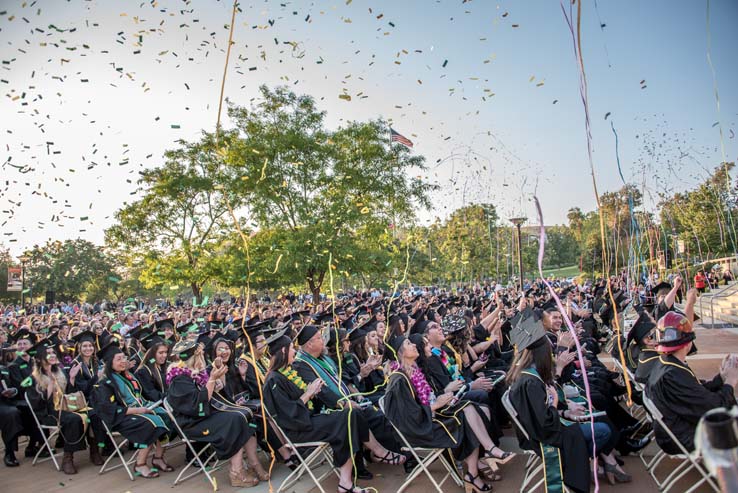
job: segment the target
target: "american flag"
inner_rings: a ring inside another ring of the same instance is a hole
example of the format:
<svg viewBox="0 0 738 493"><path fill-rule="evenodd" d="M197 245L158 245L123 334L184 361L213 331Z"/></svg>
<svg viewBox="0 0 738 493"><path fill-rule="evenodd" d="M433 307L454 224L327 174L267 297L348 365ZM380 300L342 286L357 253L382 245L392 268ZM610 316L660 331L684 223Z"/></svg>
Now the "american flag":
<svg viewBox="0 0 738 493"><path fill-rule="evenodd" d="M409 148L413 148L413 142L411 141L407 138L394 130L394 129L390 128L391 138L391 142L398 142L405 146Z"/></svg>

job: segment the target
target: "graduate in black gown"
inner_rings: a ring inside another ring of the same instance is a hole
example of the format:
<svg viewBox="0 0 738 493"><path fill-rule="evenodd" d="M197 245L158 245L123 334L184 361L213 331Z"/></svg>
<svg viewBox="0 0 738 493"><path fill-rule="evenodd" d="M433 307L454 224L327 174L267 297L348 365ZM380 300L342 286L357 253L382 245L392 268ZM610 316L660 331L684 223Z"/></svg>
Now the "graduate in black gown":
<svg viewBox="0 0 738 493"><path fill-rule="evenodd" d="M711 382L701 382L695 375L686 362L686 357L692 350L695 337L691 322L684 316L675 312L669 312L658 321L658 344L657 349L661 354L658 365L654 366L648 381L646 393L663 415L664 422L688 451L693 451L695 430L700 419L706 412L718 407L731 407L736 404L735 390L738 386L738 356L730 355L724 359L719 373ZM680 453L678 446L674 443L658 423L654 423L656 441L665 452L672 454Z"/></svg>
<svg viewBox="0 0 738 493"><path fill-rule="evenodd" d="M323 379L315 379L308 385L292 367L296 353L291 339L281 332L269 339L269 348L271 355L270 369L264 385L264 405L283 431L295 442L324 441L329 443L333 451L334 465L340 469L338 493L370 493L368 489L355 487L353 483L351 448L356 449L364 445L377 457L385 457L391 455L373 436L367 425L361 425L361 415L354 407L347 406L343 409L324 413L318 412L317 397L324 385Z"/></svg>
<svg viewBox="0 0 738 493"><path fill-rule="evenodd" d="M96 353L99 348L96 344L98 337L91 331L87 330L79 333L70 340L74 344L74 351L75 357L72 361L69 370L69 383L75 389L83 393L87 402L91 401L93 386L97 383L99 364ZM90 409L88 413L90 424L87 433L87 439L90 455L90 461L95 465L102 465L104 461L100 452L100 447L104 447L109 440L99 417L94 409Z"/></svg>
<svg viewBox="0 0 738 493"><path fill-rule="evenodd" d="M23 423L20 412L13 399L18 392L12 385L9 372L6 367L0 363L0 432L3 442L5 451L4 456L4 464L8 467L15 467L19 466L15 453L18 447L18 437L23 430ZM0 355L2 355L4 350L0 350Z"/></svg>
<svg viewBox="0 0 738 493"><path fill-rule="evenodd" d="M64 443L64 454L61 467L65 474L76 474L77 470L74 461L74 453L86 449L86 444L84 439L87 428L87 407L75 408L73 402L69 402L69 411L61 410L60 405L63 396L74 391L62 369L60 362L54 349L55 342L47 338L37 343L29 350L29 354L34 354L35 363L32 375L33 383L27 390L28 396L34 411L39 421L44 425L60 425L60 435Z"/></svg>
<svg viewBox="0 0 738 493"><path fill-rule="evenodd" d="M254 487L260 482L252 467L247 472L243 466L243 456L245 451L250 464L258 463L256 438L254 428L250 426L252 418L248 412L231 412L219 410L215 395L217 382L225 375L227 368L219 358L214 359L212 372L207 372L203 346L193 340L183 339L172 347L172 353L180 358L178 363L170 365L167 375L167 380L169 387L167 399L174 411L175 416L179 425L190 440L209 444L214 448L217 458L230 461L229 476L232 487Z"/></svg>
<svg viewBox="0 0 738 493"><path fill-rule="evenodd" d="M174 469L164 461L164 451L161 443L171 431L162 418L153 410L138 404L129 406L126 402L132 402L127 395L124 395L118 382L122 380L128 380L125 376L128 371L129 364L126 356L113 337L101 343L102 348L98 353L98 358L104 362L103 376L93 388L91 405L111 431L119 432L134 447L139 449L134 471L144 478L159 477L158 471L170 471ZM152 466L158 470L157 472L147 465L148 457L153 447L155 450ZM123 388L128 388L126 384Z"/></svg>
<svg viewBox="0 0 738 493"><path fill-rule="evenodd" d="M31 458L36 455L42 442L42 438L25 400L25 393L32 383L32 375L34 360L28 353L32 345L36 343L36 336L25 327L21 327L11 338L14 343L16 351L16 357L8 367L9 386L17 390L9 400L20 410L24 430L21 434L30 437L24 452L24 457ZM41 457L48 457L48 451L42 451Z"/></svg>
<svg viewBox="0 0 738 493"><path fill-rule="evenodd" d="M494 456L495 445L487 432L484 417L473 403L457 399L451 391L436 396L422 371L416 364L419 354L417 345L407 338L401 336L395 338L391 347L398 362L392 367L396 370L391 374L384 399L386 415L408 440L413 446L435 448L451 448L458 459L465 461L467 469L464 480L467 484L467 491L486 492L492 489L480 476L479 470L480 454L480 445L484 451L480 460L496 472L499 463L505 463L513 458L515 454L507 453L500 458ZM430 353L429 346L422 349ZM421 337L418 333L413 337Z"/></svg>
<svg viewBox="0 0 738 493"><path fill-rule="evenodd" d="M165 397L167 392L166 375L166 368L170 347L164 340L154 333L150 333L141 338L140 341L146 351L141 362L135 372L135 375L141 385L141 392L143 397L147 400L153 402L157 402L161 400Z"/></svg>

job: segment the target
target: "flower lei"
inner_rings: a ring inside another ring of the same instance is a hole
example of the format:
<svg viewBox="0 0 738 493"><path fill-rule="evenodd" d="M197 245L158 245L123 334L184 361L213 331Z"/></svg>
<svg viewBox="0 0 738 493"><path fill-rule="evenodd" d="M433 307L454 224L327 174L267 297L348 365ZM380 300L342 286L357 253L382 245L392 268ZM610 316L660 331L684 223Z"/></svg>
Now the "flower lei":
<svg viewBox="0 0 738 493"><path fill-rule="evenodd" d="M278 369L278 371L285 377L302 391L306 391L307 385L294 369L290 366ZM311 400L307 404L308 409L313 410L313 404Z"/></svg>
<svg viewBox="0 0 738 493"><path fill-rule="evenodd" d="M195 381L198 386L205 386L209 378L209 374L206 370L193 374L192 370L185 366L183 362L179 362L179 363L170 367L167 373L166 380L167 385L171 384L172 380L178 376L183 375L187 376Z"/></svg>
<svg viewBox="0 0 738 493"><path fill-rule="evenodd" d="M422 405L430 405L432 400L436 400L432 389L420 368L414 365L410 380L417 394L419 400Z"/></svg>

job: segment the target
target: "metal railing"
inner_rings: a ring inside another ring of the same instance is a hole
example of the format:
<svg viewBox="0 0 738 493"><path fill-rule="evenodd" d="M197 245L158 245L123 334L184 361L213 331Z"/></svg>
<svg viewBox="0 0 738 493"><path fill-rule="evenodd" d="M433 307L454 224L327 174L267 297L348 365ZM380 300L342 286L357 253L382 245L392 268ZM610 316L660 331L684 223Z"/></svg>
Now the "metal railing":
<svg viewBox="0 0 738 493"><path fill-rule="evenodd" d="M710 316L712 328L716 326L714 315L714 303L715 299L722 299L727 297L738 292L738 282L733 282L721 291L714 294L710 295ZM704 316L703 305L703 296L700 296L699 301L700 305L700 314Z"/></svg>

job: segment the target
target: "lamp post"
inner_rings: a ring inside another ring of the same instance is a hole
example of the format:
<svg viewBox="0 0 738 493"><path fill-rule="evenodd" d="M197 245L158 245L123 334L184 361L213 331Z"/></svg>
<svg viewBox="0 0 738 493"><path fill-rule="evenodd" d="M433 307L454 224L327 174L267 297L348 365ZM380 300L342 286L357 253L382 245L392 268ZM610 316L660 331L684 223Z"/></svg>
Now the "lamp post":
<svg viewBox="0 0 738 493"><path fill-rule="evenodd" d="M521 292L523 289L523 266L522 262L521 239L521 225L528 219L524 217L517 217L515 218L511 218L510 220L516 228L517 234L517 241L519 276L519 285Z"/></svg>
<svg viewBox="0 0 738 493"><path fill-rule="evenodd" d="M25 294L25 264L30 260L28 256L24 255L19 257L19 261L21 262L21 266L22 270L21 275L22 279L21 304L21 309L24 309L25 303L24 304Z"/></svg>

